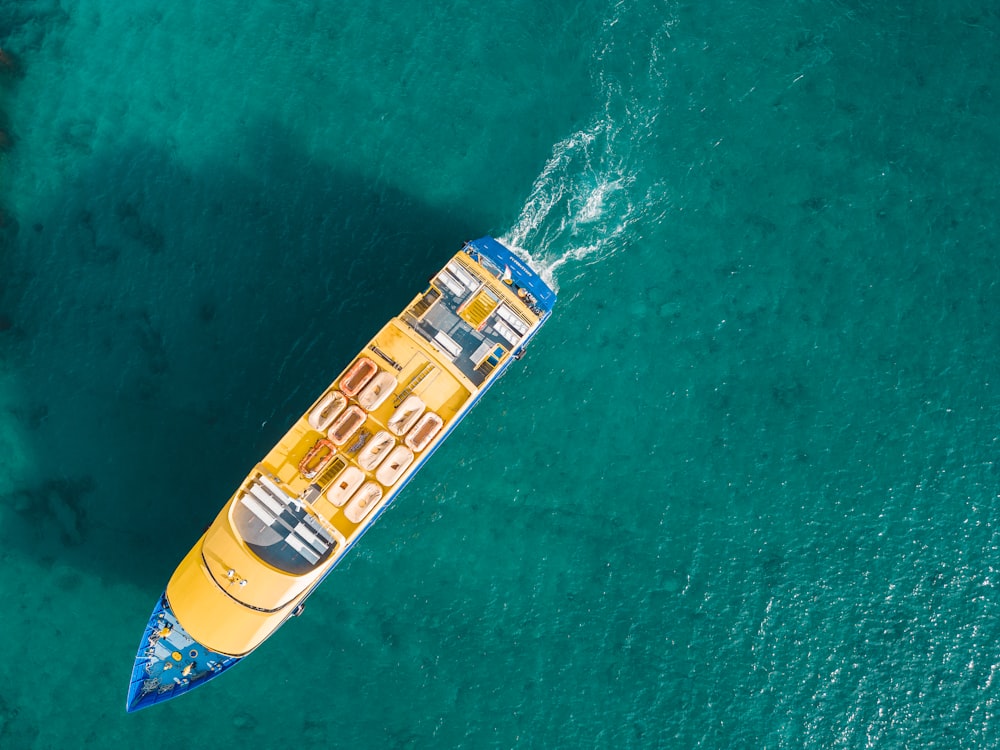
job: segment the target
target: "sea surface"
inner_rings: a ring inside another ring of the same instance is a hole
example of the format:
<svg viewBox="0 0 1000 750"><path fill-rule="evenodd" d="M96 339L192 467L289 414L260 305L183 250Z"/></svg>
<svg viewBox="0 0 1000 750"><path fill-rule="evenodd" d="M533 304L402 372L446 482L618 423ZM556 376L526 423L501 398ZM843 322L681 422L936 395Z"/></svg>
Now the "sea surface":
<svg viewBox="0 0 1000 750"><path fill-rule="evenodd" d="M330 0L0 0L0 672L0 748L11 748L874 748L997 748L1000 736L1000 6L985 0L454 1ZM525 249L561 294L553 317L529 349L292 622L233 671L181 699L127 716L124 708L133 657L146 620L173 569L251 467L370 337L464 241L486 233Z"/></svg>

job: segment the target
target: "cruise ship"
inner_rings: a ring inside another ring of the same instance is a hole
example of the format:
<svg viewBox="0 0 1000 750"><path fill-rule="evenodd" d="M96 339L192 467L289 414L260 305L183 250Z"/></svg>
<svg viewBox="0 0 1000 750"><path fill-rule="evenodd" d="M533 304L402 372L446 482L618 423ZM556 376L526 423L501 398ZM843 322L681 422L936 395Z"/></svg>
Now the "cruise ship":
<svg viewBox="0 0 1000 750"><path fill-rule="evenodd" d="M144 630L132 670L126 706L130 712L169 700L204 684L234 666L273 634L288 618L301 613L306 599L390 504L427 459L513 361L518 359L553 309L557 294L525 263L495 238L487 237L467 243L397 317L392 318L305 411L260 462L256 464L173 573Z"/></svg>

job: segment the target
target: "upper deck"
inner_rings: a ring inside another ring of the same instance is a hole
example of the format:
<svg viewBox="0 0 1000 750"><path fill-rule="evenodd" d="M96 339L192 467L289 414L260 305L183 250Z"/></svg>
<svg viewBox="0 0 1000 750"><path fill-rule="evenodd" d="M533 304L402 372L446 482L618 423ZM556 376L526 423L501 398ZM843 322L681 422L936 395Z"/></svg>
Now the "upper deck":
<svg viewBox="0 0 1000 750"><path fill-rule="evenodd" d="M486 266L470 244L465 252L458 254L432 278L428 290L417 298L402 314L401 319L429 343L437 352L438 358L448 360L473 387L478 388L496 367L512 353L516 353L539 322L542 313L533 295L523 287L515 285L512 274L504 281L504 270L498 271L499 277L493 275L494 269Z"/></svg>
<svg viewBox="0 0 1000 750"><path fill-rule="evenodd" d="M444 266L398 316L390 320L296 422L249 474L202 539L177 570L166 590L170 604L191 636L219 653L241 656L259 644L317 584L386 507L487 387L523 348L550 312L555 295L499 243L486 238L468 244Z"/></svg>

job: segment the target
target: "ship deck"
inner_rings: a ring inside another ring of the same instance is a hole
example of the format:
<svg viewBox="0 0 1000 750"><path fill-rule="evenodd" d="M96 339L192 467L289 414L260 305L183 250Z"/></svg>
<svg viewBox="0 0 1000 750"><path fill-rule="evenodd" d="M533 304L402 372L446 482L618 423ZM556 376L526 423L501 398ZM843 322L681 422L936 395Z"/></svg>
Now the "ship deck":
<svg viewBox="0 0 1000 750"><path fill-rule="evenodd" d="M511 298L517 294L487 280L482 268L477 268L468 256L454 258L432 279L430 289L418 302L404 313L403 320L448 359L475 386L479 387L501 359L520 345L534 322L518 311Z"/></svg>
<svg viewBox="0 0 1000 750"><path fill-rule="evenodd" d="M399 316L390 320L251 471L203 536L178 567L148 625L133 671L130 711L186 691L239 661L274 632L303 602L389 504L490 385L522 351L551 310L555 296L504 247L487 238L469 244L440 270Z"/></svg>

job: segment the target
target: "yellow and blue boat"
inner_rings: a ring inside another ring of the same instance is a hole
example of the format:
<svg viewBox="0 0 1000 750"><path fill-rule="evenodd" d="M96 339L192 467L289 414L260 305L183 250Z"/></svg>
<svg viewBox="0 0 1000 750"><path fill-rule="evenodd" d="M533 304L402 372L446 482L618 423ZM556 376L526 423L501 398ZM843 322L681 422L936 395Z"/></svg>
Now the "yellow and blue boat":
<svg viewBox="0 0 1000 750"><path fill-rule="evenodd" d="M496 239L485 237L466 244L399 315L390 320L251 471L172 575L145 628L133 667L126 708L130 712L177 697L230 669L273 634L288 618L301 613L306 599L390 504L416 472L525 347L550 315L557 296L535 271Z"/></svg>

